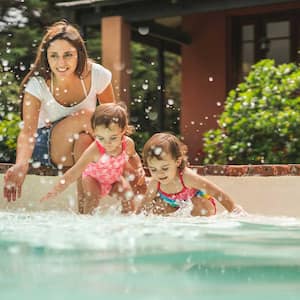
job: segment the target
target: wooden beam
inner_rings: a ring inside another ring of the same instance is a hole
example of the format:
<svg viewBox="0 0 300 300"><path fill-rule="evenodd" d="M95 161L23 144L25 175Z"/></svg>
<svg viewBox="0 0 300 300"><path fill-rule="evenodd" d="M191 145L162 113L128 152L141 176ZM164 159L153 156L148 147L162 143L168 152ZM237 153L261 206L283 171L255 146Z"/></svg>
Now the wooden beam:
<svg viewBox="0 0 300 300"><path fill-rule="evenodd" d="M131 23L131 25L132 29L138 32L140 31L138 30L144 27L149 29L149 35L165 41L168 41L174 43L185 45L191 44L192 39L191 38L188 34L184 32L177 28L173 28L161 25L154 22L139 22L135 23Z"/></svg>

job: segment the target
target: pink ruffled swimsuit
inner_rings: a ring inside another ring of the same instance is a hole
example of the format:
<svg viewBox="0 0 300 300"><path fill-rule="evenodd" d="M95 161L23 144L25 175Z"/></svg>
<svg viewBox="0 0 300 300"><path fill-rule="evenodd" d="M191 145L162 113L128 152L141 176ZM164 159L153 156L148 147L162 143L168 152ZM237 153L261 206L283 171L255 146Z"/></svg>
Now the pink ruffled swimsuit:
<svg viewBox="0 0 300 300"><path fill-rule="evenodd" d="M105 150L99 141L95 140L97 146L101 155L98 161L90 163L85 170L82 175L84 177L89 176L93 178L98 181L101 186L101 196L105 196L105 195L109 194L113 184L118 181L123 173L125 163L128 161L128 156L126 152L126 142L124 138L122 141L122 151L119 155L115 156L111 156L105 153Z"/></svg>
<svg viewBox="0 0 300 300"><path fill-rule="evenodd" d="M196 196L202 197L208 199L213 205L215 209L215 214L216 212L216 206L214 198L209 195L205 192L204 191L186 187L183 180L183 175L180 171L179 176L182 185L182 189L180 192L172 194L166 193L161 190L160 186L160 182L158 182L158 193L160 198L171 206L174 207L180 207L182 203L183 202L187 201Z"/></svg>

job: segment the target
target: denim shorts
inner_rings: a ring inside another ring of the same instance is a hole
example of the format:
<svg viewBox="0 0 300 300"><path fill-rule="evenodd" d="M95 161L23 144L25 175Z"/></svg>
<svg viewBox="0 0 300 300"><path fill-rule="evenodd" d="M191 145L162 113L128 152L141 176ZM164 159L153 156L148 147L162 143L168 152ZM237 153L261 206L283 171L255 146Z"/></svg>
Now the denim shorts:
<svg viewBox="0 0 300 300"><path fill-rule="evenodd" d="M43 166L51 167L57 170L57 166L52 162L50 152L51 145L50 140L52 131L54 127L60 120L59 120L52 123L51 126L47 127L38 128L37 131L37 136L36 138L35 145L32 156L32 163L39 163Z"/></svg>

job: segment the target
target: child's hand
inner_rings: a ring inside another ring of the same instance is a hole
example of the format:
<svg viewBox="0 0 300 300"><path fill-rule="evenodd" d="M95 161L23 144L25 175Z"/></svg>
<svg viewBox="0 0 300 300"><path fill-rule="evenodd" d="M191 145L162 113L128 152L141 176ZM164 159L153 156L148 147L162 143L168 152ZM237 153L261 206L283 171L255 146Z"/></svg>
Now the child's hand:
<svg viewBox="0 0 300 300"><path fill-rule="evenodd" d="M142 178L141 176L137 182L137 186L141 186L141 185L145 184L146 180L145 176L142 176Z"/></svg>
<svg viewBox="0 0 300 300"><path fill-rule="evenodd" d="M246 216L249 214L239 205L235 205L234 209L231 211L232 214L240 216Z"/></svg>
<svg viewBox="0 0 300 300"><path fill-rule="evenodd" d="M136 171L138 179L139 178L137 182L137 186L140 186L144 184L145 182L145 175L146 177L145 171L143 167L139 167Z"/></svg>
<svg viewBox="0 0 300 300"><path fill-rule="evenodd" d="M57 193L55 192L49 192L38 201L42 202L47 201L56 197L57 195Z"/></svg>

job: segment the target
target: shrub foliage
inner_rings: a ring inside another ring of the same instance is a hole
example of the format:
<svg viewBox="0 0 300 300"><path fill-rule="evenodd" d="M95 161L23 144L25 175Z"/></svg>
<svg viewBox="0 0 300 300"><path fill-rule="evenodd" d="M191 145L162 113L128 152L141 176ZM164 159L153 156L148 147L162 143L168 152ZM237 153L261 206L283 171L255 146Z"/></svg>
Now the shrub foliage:
<svg viewBox="0 0 300 300"><path fill-rule="evenodd" d="M300 69L296 64L290 63L276 66L273 60L264 59L253 66L251 71L243 83L240 83L235 90L230 91L226 100L224 110L218 121L218 128L210 130L204 134L204 151L206 155L204 163L223 164L294 163L300 163L300 98L299 94L300 82Z"/></svg>

